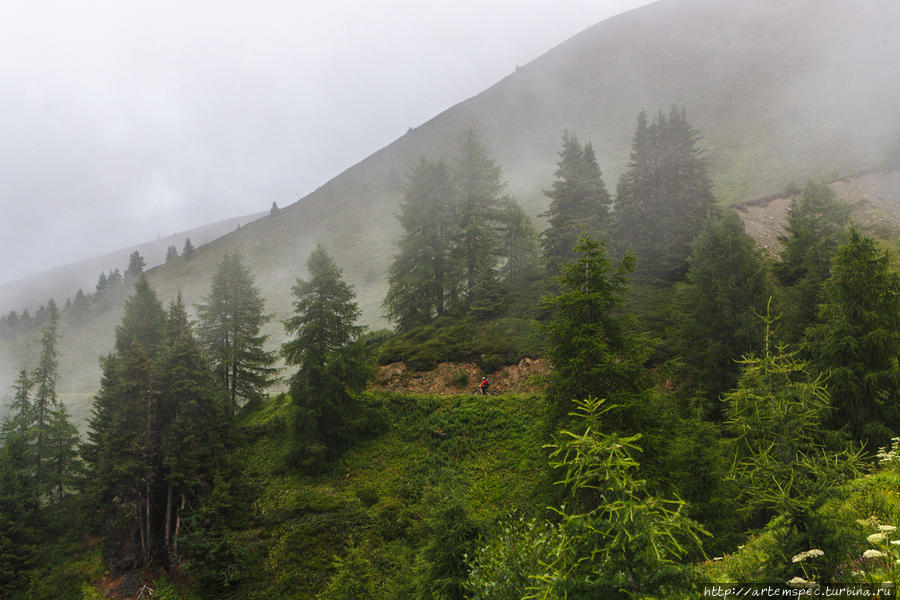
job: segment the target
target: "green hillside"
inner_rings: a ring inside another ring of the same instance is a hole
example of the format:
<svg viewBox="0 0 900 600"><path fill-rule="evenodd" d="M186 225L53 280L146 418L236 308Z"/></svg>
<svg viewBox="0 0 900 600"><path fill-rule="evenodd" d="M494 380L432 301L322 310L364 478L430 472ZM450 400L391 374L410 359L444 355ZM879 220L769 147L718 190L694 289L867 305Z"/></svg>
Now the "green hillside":
<svg viewBox="0 0 900 600"><path fill-rule="evenodd" d="M593 145L610 191L627 164L638 111L667 111L672 103L684 106L691 123L701 132L716 195L725 204L779 192L791 181L849 175L881 164L900 127L900 89L890 67L900 48L895 31L900 9L893 0L829 3L827 10L809 1L752 0L726 3L715 0L664 0L595 25L521 68L479 95L462 102L412 130L273 217L265 216L199 248L193 261L178 261L149 270L149 282L166 302L181 290L189 307L203 299L216 265L226 251L241 250L273 317L267 329L273 348L284 338L280 321L290 312L290 288L317 241L327 248L357 292L365 323L377 328L386 325L380 306L387 288L385 275L400 228L395 217L409 167L419 156L452 158L464 129L474 127L502 168L509 190L533 218L546 209L548 199L541 193L551 182L562 132L568 128ZM75 413L83 415L100 379L95 357L109 350L121 307L115 305L96 311L83 324L64 323L59 387ZM33 353L34 339L24 336L0 344L0 390L8 390L20 363Z"/></svg>

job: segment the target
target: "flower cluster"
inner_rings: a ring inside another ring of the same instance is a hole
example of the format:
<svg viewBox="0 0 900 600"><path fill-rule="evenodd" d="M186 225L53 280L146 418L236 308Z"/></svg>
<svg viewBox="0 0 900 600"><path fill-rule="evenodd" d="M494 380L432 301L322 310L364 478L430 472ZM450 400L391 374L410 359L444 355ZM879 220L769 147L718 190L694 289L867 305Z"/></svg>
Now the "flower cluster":
<svg viewBox="0 0 900 600"><path fill-rule="evenodd" d="M879 447L876 456L880 464L884 465L888 465L892 463L900 463L900 437L892 437L890 447Z"/></svg>
<svg viewBox="0 0 900 600"><path fill-rule="evenodd" d="M796 555L791 559L793 563L801 562L807 559L824 555L823 551L819 549L811 549L800 553Z"/></svg>

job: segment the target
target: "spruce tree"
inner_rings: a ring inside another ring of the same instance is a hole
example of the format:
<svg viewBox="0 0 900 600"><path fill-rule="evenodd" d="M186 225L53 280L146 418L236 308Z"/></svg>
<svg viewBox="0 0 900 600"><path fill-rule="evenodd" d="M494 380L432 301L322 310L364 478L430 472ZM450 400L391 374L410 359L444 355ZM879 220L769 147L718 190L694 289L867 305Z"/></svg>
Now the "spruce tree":
<svg viewBox="0 0 900 600"><path fill-rule="evenodd" d="M195 306L199 316L198 334L201 342L212 365L218 381L229 394L229 412L233 415L242 402L260 398L266 389L275 381L274 354L262 348L269 336L260 333L261 328L270 318L264 314L264 302L248 268L243 263L241 255L237 252L224 256L213 278L210 293L205 299L206 303Z"/></svg>
<svg viewBox="0 0 900 600"><path fill-rule="evenodd" d="M726 426L734 452L733 475L741 489L740 502L747 517L761 524L771 520L768 528L775 540L767 566L771 577L783 580L799 574L798 567L785 560L798 552L812 548L824 548L833 569L841 558L827 545L833 543L836 524L822 508L826 502L842 493L842 483L858 474L862 465L861 453L848 448L830 447L824 425L831 407L830 396L822 378L811 375L807 364L784 345L772 346L772 325L776 320L766 314L763 348L759 354L741 360L742 372L736 388L724 395Z"/></svg>
<svg viewBox="0 0 900 600"><path fill-rule="evenodd" d="M99 295L103 294L109 287L107 276L105 272L101 272L98 278L95 288L95 294Z"/></svg>
<svg viewBox="0 0 900 600"><path fill-rule="evenodd" d="M699 135L687 122L684 110L673 106L668 117L661 114L649 125L643 112L639 115L637 128L633 142L631 160L618 185L615 209L617 242L620 249L630 248L637 257L638 265L635 275L640 281L666 285L682 279L687 270L692 240L702 229L705 222L717 212L702 150L698 147Z"/></svg>
<svg viewBox="0 0 900 600"><path fill-rule="evenodd" d="M91 502L102 514L98 515L101 522L116 523L114 529L106 531L113 552L121 553L119 545L130 539L139 540L141 552L134 562L116 563L115 567L122 570L149 565L161 558L163 548L159 514L164 488L160 481L162 418L158 371L154 367L164 348L166 316L161 304L145 279L141 276L126 304L121 324L117 327L115 352L101 360L103 374L100 390L95 398L88 426L88 440L82 452L88 471L88 491Z"/></svg>
<svg viewBox="0 0 900 600"><path fill-rule="evenodd" d="M744 229L743 223L735 212L728 212L723 218L710 220L705 228L695 239L686 280L676 288L675 305L677 324L676 351L684 358L691 370L690 375L711 402L709 416L720 416L718 397L736 384L739 371L737 359L761 347L762 337L756 315L768 304L772 291L762 255Z"/></svg>
<svg viewBox="0 0 900 600"><path fill-rule="evenodd" d="M543 192L551 201L548 211L541 216L548 217L549 227L541 234L544 260L551 276L557 274L561 264L570 262L575 259L575 247L584 229L591 237L598 238L606 233L609 218L610 200L591 144L587 143L582 146L574 133L564 131L559 161L551 189Z"/></svg>
<svg viewBox="0 0 900 600"><path fill-rule="evenodd" d="M505 257L500 268L500 274L503 280L512 284L517 284L537 273L539 262L538 237L530 219L516 202L509 200L503 204L500 216L500 254Z"/></svg>
<svg viewBox="0 0 900 600"><path fill-rule="evenodd" d="M459 293L462 299L470 296L476 288L493 278L498 259L499 229L504 200L503 192L505 185L501 179L501 169L487 153L476 133L469 129L465 134L452 174L452 182L456 197L454 203L454 261L460 265L461 273L459 284Z"/></svg>
<svg viewBox="0 0 900 600"><path fill-rule="evenodd" d="M160 396L161 400L159 414L161 453L160 477L165 487L161 533L166 552L170 557L175 550L176 536L182 528L186 507L197 505L204 494L212 490L217 465L223 462L222 457L225 453L224 441L228 413L224 396L217 388L210 366L203 355L202 348L196 339L180 294L170 305L167 321L165 346L158 363Z"/></svg>
<svg viewBox="0 0 900 600"><path fill-rule="evenodd" d="M192 259L195 253L195 248L191 242L189 238L186 238L183 246L182 253L182 257L186 260Z"/></svg>
<svg viewBox="0 0 900 600"><path fill-rule="evenodd" d="M785 314L783 334L790 341L799 341L807 327L815 323L823 283L830 276L831 260L838 248L846 239L846 229L849 222L850 207L838 199L834 191L824 184L808 182L799 197L793 197L787 218L786 235L778 239L784 244L778 260L773 266L773 271L779 284L783 287Z"/></svg>
<svg viewBox="0 0 900 600"><path fill-rule="evenodd" d="M831 277L824 283L818 323L807 329L806 339L813 365L823 374L827 374L834 411L828 422L834 429L846 426L853 439L866 443L872 448L889 444L890 438L900 434L900 294L900 274L893 268L891 255L880 248L875 240L860 233L858 229L851 227L847 243L839 248L832 262Z"/></svg>
<svg viewBox="0 0 900 600"><path fill-rule="evenodd" d="M177 249L174 245L170 245L167 250L166 259L166 264L178 258L178 253Z"/></svg>
<svg viewBox="0 0 900 600"><path fill-rule="evenodd" d="M292 398L299 408L298 423L302 443L311 443L309 449L320 448L332 453L344 443L346 422L353 416L353 394L362 391L369 376L357 341L364 328L355 324L360 314L353 290L341 277L341 272L323 247L319 244L307 261L308 281L298 279L293 287L295 315L284 322L286 332L293 337L282 346L282 353L287 363L298 368L289 381Z"/></svg>
<svg viewBox="0 0 900 600"><path fill-rule="evenodd" d="M607 256L605 244L584 235L576 245L577 261L563 266L557 281L561 290L559 294L545 298L543 305L551 316L546 328L546 355L554 367L555 376L548 391L552 418L558 422L568 414L573 400L591 397L616 398L624 406L634 401L647 386L647 378L643 371L644 353L642 341L632 331L628 318L618 313L628 284L628 275L633 268L633 258L628 253L616 267Z"/></svg>
<svg viewBox="0 0 900 600"><path fill-rule="evenodd" d="M31 377L35 389L33 405L35 456L35 478L42 483L46 481L48 475L44 473L44 463L47 454L48 434L51 413L58 408L58 400L56 392L56 384L58 376L58 343L60 336L58 329L59 314L55 304L51 299L49 322L42 332L41 341L41 351L39 357L38 364Z"/></svg>
<svg viewBox="0 0 900 600"><path fill-rule="evenodd" d="M459 296L462 267L454 250L455 234L453 226L454 212L454 199L450 171L444 163L431 163L422 158L413 169L409 177L400 209L399 219L404 233L397 242L398 252L390 266L388 278L389 290L384 302L385 314L402 331L424 324L448 312Z"/></svg>
<svg viewBox="0 0 900 600"><path fill-rule="evenodd" d="M7 415L4 419L0 433L0 442L12 435L17 435L24 441L26 449L30 449L32 443L31 436L33 434L34 410L31 397L34 383L26 368L22 368L13 386L13 398L7 409Z"/></svg>
<svg viewBox="0 0 900 600"><path fill-rule="evenodd" d="M143 272L146 265L144 258L141 255L139 251L135 250L129 257L129 263L124 275L126 280L133 280L138 278Z"/></svg>
<svg viewBox="0 0 900 600"><path fill-rule="evenodd" d="M79 288L71 305L71 316L77 320L84 318L87 314L90 307L90 303L87 297L81 288Z"/></svg>
<svg viewBox="0 0 900 600"><path fill-rule="evenodd" d="M28 460L25 441L16 435L5 439L0 449L0 598L15 598L27 582L32 570L38 563L38 493L27 464Z"/></svg>

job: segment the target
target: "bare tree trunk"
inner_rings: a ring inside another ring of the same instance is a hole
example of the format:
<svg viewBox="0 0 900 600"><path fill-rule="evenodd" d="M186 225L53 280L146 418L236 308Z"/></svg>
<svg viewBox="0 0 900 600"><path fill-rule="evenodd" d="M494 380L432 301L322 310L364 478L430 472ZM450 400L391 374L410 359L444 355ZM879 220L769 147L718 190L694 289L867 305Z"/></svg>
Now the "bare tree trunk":
<svg viewBox="0 0 900 600"><path fill-rule="evenodd" d="M139 494L136 494L136 502L135 507L137 515L138 526L141 548L141 557L142 563L146 561L147 550L147 546L142 515L142 502Z"/></svg>
<svg viewBox="0 0 900 600"><path fill-rule="evenodd" d="M171 483L169 483L167 489L167 491L165 525L165 546L168 554L170 547L170 536L171 528L173 491Z"/></svg>
<svg viewBox="0 0 900 600"><path fill-rule="evenodd" d="M176 539L173 545L173 553L177 553L178 548L177 539L181 524L181 513L185 506L185 497L182 492L180 507L177 511L176 516L176 523L175 528L174 535Z"/></svg>
<svg viewBox="0 0 900 600"><path fill-rule="evenodd" d="M146 497L146 503L145 507L146 513L146 526L147 534L146 534L148 550L152 549L151 524L151 488L149 480L145 483ZM148 553L147 562L149 563L150 557Z"/></svg>

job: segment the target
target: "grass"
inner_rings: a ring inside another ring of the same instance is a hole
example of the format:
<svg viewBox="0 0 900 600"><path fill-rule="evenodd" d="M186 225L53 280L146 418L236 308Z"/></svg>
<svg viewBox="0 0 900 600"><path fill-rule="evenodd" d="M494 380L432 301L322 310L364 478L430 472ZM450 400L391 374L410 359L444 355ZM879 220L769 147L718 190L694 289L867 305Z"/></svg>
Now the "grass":
<svg viewBox="0 0 900 600"><path fill-rule="evenodd" d="M445 497L460 497L469 516L488 529L507 511L517 510L533 514L545 508L535 491L543 484L546 459L542 447L543 400L534 395L486 397L466 396L443 397L372 392L364 400L368 407L385 415L388 428L346 450L325 474L312 476L301 474L285 462L290 455L293 408L287 396L274 397L243 416L240 424L248 441L237 453L257 491L252 527L237 534L254 558L243 581L227 593L233 598L313 598L331 579L335 557L343 555L351 544L365 552L371 567L373 579L384 592L404 588L429 534L422 524Z"/></svg>

